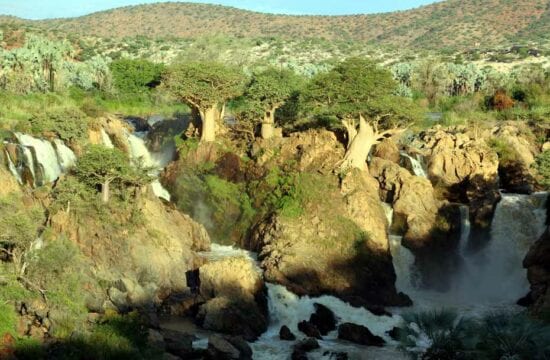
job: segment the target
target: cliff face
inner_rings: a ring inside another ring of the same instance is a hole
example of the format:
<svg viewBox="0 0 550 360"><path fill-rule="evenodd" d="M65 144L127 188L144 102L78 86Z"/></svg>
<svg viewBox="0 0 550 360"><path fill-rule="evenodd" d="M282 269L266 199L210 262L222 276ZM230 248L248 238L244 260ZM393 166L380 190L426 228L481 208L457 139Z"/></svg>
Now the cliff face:
<svg viewBox="0 0 550 360"><path fill-rule="evenodd" d="M538 315L547 315L550 311L550 226L543 235L531 248L524 260L524 266L528 272L528 279L531 285L531 290L526 299L531 308L532 312Z"/></svg>

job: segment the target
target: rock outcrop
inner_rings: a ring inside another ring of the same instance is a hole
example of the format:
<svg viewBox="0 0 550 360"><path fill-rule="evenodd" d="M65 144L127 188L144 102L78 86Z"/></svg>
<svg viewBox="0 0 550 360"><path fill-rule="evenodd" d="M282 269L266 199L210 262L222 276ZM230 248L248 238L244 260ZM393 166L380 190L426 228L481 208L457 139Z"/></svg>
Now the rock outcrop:
<svg viewBox="0 0 550 360"><path fill-rule="evenodd" d="M189 292L184 274L200 266L203 261L194 252L208 250L210 246L210 240L204 228L189 217L165 205L157 197L146 193L139 202L138 211L143 222L135 224L131 223L126 213L112 214L109 222L91 214L84 215L77 212L61 210L51 216L49 222L54 234L65 236L78 245L85 256L92 260L97 278L112 284L108 291L109 307L113 305L119 310L156 303L172 292ZM122 228L111 225L115 223L128 225Z"/></svg>
<svg viewBox="0 0 550 360"><path fill-rule="evenodd" d="M393 230L404 234L403 243L411 248L421 248L428 245L432 239L432 235L437 225L438 212L442 204L436 199L433 187L428 179L412 175L409 171L390 161L374 157L371 162L369 168L371 173L378 181L380 185L380 197L384 202L393 204L394 215L393 224Z"/></svg>
<svg viewBox="0 0 550 360"><path fill-rule="evenodd" d="M200 277L200 295L208 301L200 307L198 318L204 328L232 335L240 335L251 342L256 339L267 330L268 321L265 294L265 285L261 275L250 260L244 258L230 258L205 264L199 269Z"/></svg>
<svg viewBox="0 0 550 360"><path fill-rule="evenodd" d="M255 227L248 243L248 247L259 251L261 263L268 281L281 284L300 295L317 295L328 294L335 295L359 305L375 304L382 305L407 305L411 301L404 295L395 291L395 273L390 255L386 216L379 198L377 181L367 173L358 171L349 173L341 179L332 172L344 155L344 148L338 141L335 135L326 131L309 131L279 140L277 156L265 156L263 152L258 162L267 166L288 164L308 178L307 192L315 194L309 199L302 199L300 214L272 214Z"/></svg>
<svg viewBox="0 0 550 360"><path fill-rule="evenodd" d="M343 323L338 328L338 339L349 341L357 344L369 346L375 346L382 347L385 343L384 339L380 337L375 335L366 327L361 325L357 325L352 323Z"/></svg>
<svg viewBox="0 0 550 360"><path fill-rule="evenodd" d="M527 298L526 304L530 306L533 313L538 315L550 312L550 226L543 235L531 248L524 260L523 265L527 269L529 282L531 286L531 290Z"/></svg>
<svg viewBox="0 0 550 360"><path fill-rule="evenodd" d="M437 192L442 197L454 202L469 203L471 219L474 225L481 228L489 228L495 206L499 199L498 167L499 163L497 153L486 145L485 140L481 138L477 138L466 133L466 129L443 129L437 127L420 134L419 138L413 144L424 156L427 160L428 176Z"/></svg>

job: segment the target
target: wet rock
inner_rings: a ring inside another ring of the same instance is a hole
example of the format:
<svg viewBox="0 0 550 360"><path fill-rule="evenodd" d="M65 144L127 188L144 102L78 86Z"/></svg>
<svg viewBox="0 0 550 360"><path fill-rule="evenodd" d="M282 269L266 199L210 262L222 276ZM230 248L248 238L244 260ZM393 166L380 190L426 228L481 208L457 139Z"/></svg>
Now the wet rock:
<svg viewBox="0 0 550 360"><path fill-rule="evenodd" d="M332 360L348 360L349 358L348 354L344 352L331 352L327 351L323 353L323 356L327 357Z"/></svg>
<svg viewBox="0 0 550 360"><path fill-rule="evenodd" d="M147 341L150 346L155 348L158 349L165 349L166 345L165 341L164 340L164 336L158 331L153 329L149 329L148 332Z"/></svg>
<svg viewBox="0 0 550 360"><path fill-rule="evenodd" d="M390 338L397 341L400 339L400 335L401 329L397 327L395 327L390 330L391 331L386 332Z"/></svg>
<svg viewBox="0 0 550 360"><path fill-rule="evenodd" d="M263 333L267 330L267 317L260 310L256 303L243 301L242 299L232 299L225 297L218 297L208 301L207 303L201 306L197 318L203 328L210 330L232 335L240 335L249 341L254 341Z"/></svg>
<svg viewBox="0 0 550 360"><path fill-rule="evenodd" d="M523 265L527 270L527 274L530 285L530 293L528 294L529 302L525 305L529 305L532 313L539 315L550 312L550 226L539 240L532 246L524 260Z"/></svg>
<svg viewBox="0 0 550 360"><path fill-rule="evenodd" d="M308 321L305 321L305 320L298 323L298 330L300 331L309 337L319 339L323 339L319 330L315 325Z"/></svg>
<svg viewBox="0 0 550 360"><path fill-rule="evenodd" d="M311 316L309 322L316 327L319 331L321 335L325 336L330 332L336 329L336 318L334 314L330 309L325 306L321 304L314 304L316 311Z"/></svg>
<svg viewBox="0 0 550 360"><path fill-rule="evenodd" d="M299 360L308 359L307 353L320 348L318 341L314 338L311 337L300 341L295 344L292 355L292 360Z"/></svg>
<svg viewBox="0 0 550 360"><path fill-rule="evenodd" d="M380 347L384 345L385 341L380 337L372 334L368 328L363 326L350 323L345 323L340 325L338 329L338 339L349 341L357 344L369 346L376 346Z"/></svg>
<svg viewBox="0 0 550 360"><path fill-rule="evenodd" d="M228 337L223 337L218 335L214 335L209 338L208 348L205 355L205 359L212 360L247 360L252 359L253 352L250 347L242 338Z"/></svg>
<svg viewBox="0 0 550 360"><path fill-rule="evenodd" d="M285 325L283 326L282 326L279 332L279 336L281 340L289 341L293 341L296 340L296 337L289 328Z"/></svg>
<svg viewBox="0 0 550 360"><path fill-rule="evenodd" d="M160 333L162 336L166 351L171 354L178 356L185 359L194 354L195 350L193 349L192 342L194 341L195 337L191 335L184 334L180 332L168 330L164 329ZM156 339L157 341L160 339Z"/></svg>

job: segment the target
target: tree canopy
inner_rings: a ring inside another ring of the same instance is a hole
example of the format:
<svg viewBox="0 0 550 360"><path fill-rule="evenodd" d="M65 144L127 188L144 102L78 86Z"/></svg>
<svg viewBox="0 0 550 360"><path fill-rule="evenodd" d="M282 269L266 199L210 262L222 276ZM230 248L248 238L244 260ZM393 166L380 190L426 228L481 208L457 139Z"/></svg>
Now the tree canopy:
<svg viewBox="0 0 550 360"><path fill-rule="evenodd" d="M164 73L162 79L165 88L178 99L191 107L199 109L206 109L224 103L230 99L241 95L244 89L245 77L239 69L214 62L193 62L176 64L168 68Z"/></svg>
<svg viewBox="0 0 550 360"><path fill-rule="evenodd" d="M158 64L145 60L120 59L112 62L110 66L115 86L120 93L125 94L136 94L143 93L160 84L162 73L164 70L164 64Z"/></svg>
<svg viewBox="0 0 550 360"><path fill-rule="evenodd" d="M351 58L341 63L329 72L320 74L313 78L307 89L305 96L306 100L317 114L333 116L341 120L348 119L356 119L361 115L367 118L379 120L387 124L391 123L394 125L416 119L418 114L411 100L395 95L397 90L398 86L391 73L370 60L358 58Z"/></svg>

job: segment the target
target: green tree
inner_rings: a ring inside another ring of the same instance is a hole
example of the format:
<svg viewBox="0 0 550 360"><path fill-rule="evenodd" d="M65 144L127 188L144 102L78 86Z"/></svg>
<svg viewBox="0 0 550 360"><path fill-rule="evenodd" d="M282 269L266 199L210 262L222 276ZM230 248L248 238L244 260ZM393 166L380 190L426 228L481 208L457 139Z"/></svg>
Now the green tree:
<svg viewBox="0 0 550 360"><path fill-rule="evenodd" d="M254 74L245 92L245 97L251 101L257 108L263 112L263 120L261 124L261 134L262 138L267 139L272 138L274 134L275 113L299 88L301 81L300 77L290 70L280 69L272 67Z"/></svg>
<svg viewBox="0 0 550 360"><path fill-rule="evenodd" d="M339 120L347 132L348 145L346 154L342 164L343 171L353 168L366 169L366 161L372 147L385 138L400 132L398 127L416 119L418 112L411 101L394 95L397 85L389 71L368 60L359 58L351 58L335 67L332 71L316 76L311 82L305 94L307 101L316 108L318 113L327 116L332 116ZM385 127L386 131L380 131L379 127Z"/></svg>
<svg viewBox="0 0 550 360"><path fill-rule="evenodd" d="M82 182L94 187L101 186L102 199L105 203L109 202L111 184L116 183L119 185L142 185L149 181L146 169L136 168L131 165L128 156L120 150L116 149L110 149L100 145L91 145L79 159L75 171L77 176Z"/></svg>
<svg viewBox="0 0 550 360"><path fill-rule="evenodd" d="M168 68L163 77L163 85L169 92L181 101L191 107L194 112L199 114L202 122L201 141L206 142L215 141L217 129L222 127L221 120L224 115L226 102L242 94L244 89L245 77L239 69L212 62L204 62L202 63L193 63L177 64Z"/></svg>
<svg viewBox="0 0 550 360"><path fill-rule="evenodd" d="M115 87L122 94L142 94L159 85L164 68L164 64L158 64L145 60L120 59L112 62L109 66L112 74Z"/></svg>

